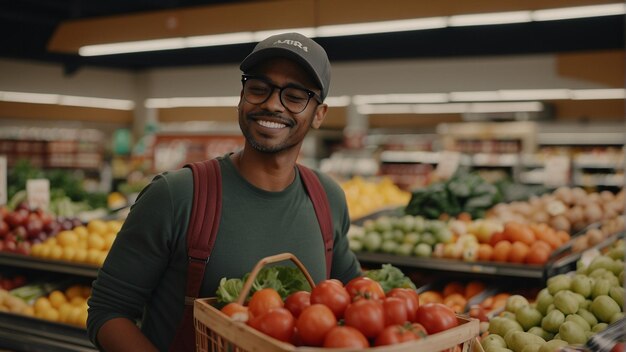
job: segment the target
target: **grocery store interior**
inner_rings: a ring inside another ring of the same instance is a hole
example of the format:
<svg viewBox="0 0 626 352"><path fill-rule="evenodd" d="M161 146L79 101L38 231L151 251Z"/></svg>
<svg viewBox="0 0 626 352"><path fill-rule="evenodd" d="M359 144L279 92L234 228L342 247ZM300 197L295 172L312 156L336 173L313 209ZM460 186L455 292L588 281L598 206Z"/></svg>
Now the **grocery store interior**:
<svg viewBox="0 0 626 352"><path fill-rule="evenodd" d="M595 336L624 324L624 187L626 3L612 0L475 1L351 0L253 0L103 1L32 0L0 3L0 26L6 34L0 41L0 351L96 351L86 334L87 302L92 284L136 197L156 174L239 150L245 142L236 119L241 86L239 64L259 40L280 30L305 33L326 48L332 67L328 114L320 129L308 132L298 162L333 176L345 193L352 224L347 237L364 270L394 267L408 277L420 295L420 303L437 302L480 321L480 338L487 328L492 335L505 334L487 327L507 312L516 315L510 297L521 298L544 318L549 315L543 293L556 281L578 275L601 276L612 286L603 293L583 293L595 324L590 322L583 342L538 322L519 321L525 332L594 350ZM619 308L611 316L593 309L596 296L611 297ZM626 340L624 334L610 337L614 343Z"/></svg>

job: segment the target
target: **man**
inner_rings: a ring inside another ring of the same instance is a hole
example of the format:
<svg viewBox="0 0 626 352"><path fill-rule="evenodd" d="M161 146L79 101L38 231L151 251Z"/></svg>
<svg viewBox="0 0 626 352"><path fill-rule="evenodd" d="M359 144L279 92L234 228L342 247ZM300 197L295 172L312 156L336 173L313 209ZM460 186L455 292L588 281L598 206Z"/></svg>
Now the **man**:
<svg viewBox="0 0 626 352"><path fill-rule="evenodd" d="M312 40L297 33L287 33L270 37L259 43L240 65L242 72L242 89L238 106L239 124L246 140L243 150L218 159L222 177L222 207L217 237L207 264L199 297L213 297L221 277L240 278L251 270L260 258L284 252L291 252L302 261L316 282L326 279L324 246L318 221L310 199L305 191L296 163L303 141L310 128L320 128L329 107L323 102L327 95L330 81L330 65L325 50ZM114 351L140 351L167 350L171 346L183 313L188 259L186 237L193 197L193 177L189 168L161 174L143 191L130 213L94 283L89 305L88 331L91 339L100 349ZM340 187L327 176L316 172L330 202L334 239L331 276L345 282L361 274L359 263L349 249L346 234L349 227L349 218L344 195ZM141 318L141 329L134 323Z"/></svg>

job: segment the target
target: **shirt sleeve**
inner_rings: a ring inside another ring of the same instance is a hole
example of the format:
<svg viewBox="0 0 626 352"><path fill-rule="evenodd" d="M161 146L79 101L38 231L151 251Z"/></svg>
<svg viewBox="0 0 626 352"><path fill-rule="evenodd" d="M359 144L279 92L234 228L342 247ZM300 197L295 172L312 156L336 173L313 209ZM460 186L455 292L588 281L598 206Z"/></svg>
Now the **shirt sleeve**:
<svg viewBox="0 0 626 352"><path fill-rule="evenodd" d="M130 212L93 284L92 293L89 302L87 327L90 340L97 345L97 332L106 321L114 318L123 317L134 321L140 318L146 302L150 297L168 263L173 246L172 221L172 200L166 178L158 175L140 194Z"/></svg>

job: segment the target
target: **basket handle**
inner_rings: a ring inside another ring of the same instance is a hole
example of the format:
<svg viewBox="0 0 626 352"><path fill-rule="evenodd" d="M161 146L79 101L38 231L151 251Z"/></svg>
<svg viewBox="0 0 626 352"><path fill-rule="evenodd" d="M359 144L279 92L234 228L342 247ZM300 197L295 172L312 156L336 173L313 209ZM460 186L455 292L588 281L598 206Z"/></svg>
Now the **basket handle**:
<svg viewBox="0 0 626 352"><path fill-rule="evenodd" d="M311 288L315 288L315 284L311 276L305 267L302 263L296 256L291 253L282 253L266 257L261 259L255 266L251 272L244 285L236 302L243 305L245 301L258 274L262 268L268 264L274 263L286 260L291 260L300 270L304 275L311 287Z"/></svg>

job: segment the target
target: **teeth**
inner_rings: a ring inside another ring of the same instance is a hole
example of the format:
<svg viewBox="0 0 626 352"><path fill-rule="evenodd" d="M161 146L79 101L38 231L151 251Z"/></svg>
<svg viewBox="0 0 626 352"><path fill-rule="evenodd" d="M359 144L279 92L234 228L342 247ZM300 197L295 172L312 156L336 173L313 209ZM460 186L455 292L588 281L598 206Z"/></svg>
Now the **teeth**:
<svg viewBox="0 0 626 352"><path fill-rule="evenodd" d="M268 121L263 120L259 120L258 123L263 126L269 128L277 129L286 127L286 125L284 124Z"/></svg>

